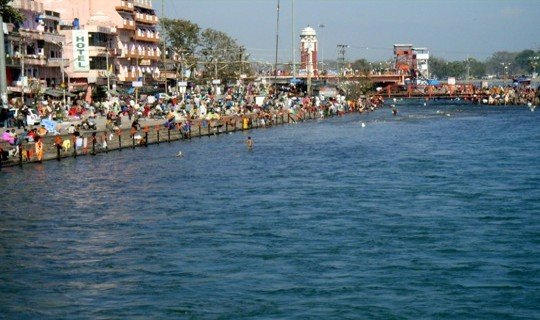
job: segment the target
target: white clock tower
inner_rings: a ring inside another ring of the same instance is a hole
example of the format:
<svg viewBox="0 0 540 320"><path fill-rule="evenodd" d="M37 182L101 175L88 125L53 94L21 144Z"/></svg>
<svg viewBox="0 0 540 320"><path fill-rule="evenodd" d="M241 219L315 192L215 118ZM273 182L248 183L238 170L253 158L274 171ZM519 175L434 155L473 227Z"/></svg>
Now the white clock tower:
<svg viewBox="0 0 540 320"><path fill-rule="evenodd" d="M313 77L314 76L318 76L318 64L317 60L318 46L318 42L316 37L316 33L314 29L308 26L301 31L300 38L301 66L300 68L305 72L307 76Z"/></svg>

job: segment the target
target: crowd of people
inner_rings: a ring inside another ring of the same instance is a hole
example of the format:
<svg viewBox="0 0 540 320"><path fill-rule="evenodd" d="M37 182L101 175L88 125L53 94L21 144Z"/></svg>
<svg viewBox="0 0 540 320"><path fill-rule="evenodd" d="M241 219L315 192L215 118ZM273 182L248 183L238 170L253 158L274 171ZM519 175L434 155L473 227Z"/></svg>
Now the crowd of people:
<svg viewBox="0 0 540 320"><path fill-rule="evenodd" d="M179 129L184 135L188 136L194 123L215 128L221 126L231 118L242 119L242 129L250 128L255 121L258 127L272 125L278 115L286 114L295 121L308 113L323 117L350 112L364 112L373 110L384 103L382 95L378 94L351 99L341 92L334 96L313 95L299 94L286 90L274 92L268 86L250 84L225 88L222 93L212 86L193 86L183 94L167 99L157 99L143 95L136 101L132 95L122 95L100 102L87 101L82 97L73 101L69 105L65 105L59 100L50 99L38 101L35 108L30 108L16 100L11 101L12 105L6 106L0 109L0 124L5 130L1 136L0 151L4 157L17 154L20 146L23 142L35 144L49 134L76 135L82 131L103 131L107 135L117 133L121 130L129 128L138 141L145 143L138 132L142 128L141 121L153 120L168 129ZM538 104L538 91L530 87L516 87L509 86L484 89L473 88L471 94L489 93L487 101L475 101L479 103L498 104ZM72 125L65 127L46 127L43 123L47 120L57 122L72 121ZM98 128L93 119L101 117L106 119L104 128ZM34 111L42 122L36 126L32 116ZM398 110L392 110L396 115Z"/></svg>
<svg viewBox="0 0 540 320"><path fill-rule="evenodd" d="M216 128L223 126L231 118L241 119L242 129L272 125L279 114L287 114L295 121L308 113L324 117L347 112L372 110L383 102L381 97L365 97L354 100L347 99L343 93L332 97L299 95L286 91L273 92L267 87L251 84L244 86L236 86L225 89L222 94L216 94L215 87L194 86L184 94L166 99L141 96L137 102L132 95L117 96L101 102L90 102L83 99L75 100L69 105L65 105L59 100L50 99L38 101L34 108L30 108L15 100L11 101L12 105L1 110L8 110L21 116L17 118L4 112L5 117L0 117L0 124L6 128L6 132L1 136L0 152L4 155L17 155L22 143L36 145L35 155L39 153L38 148L42 149L38 142L48 135L72 135L74 142L83 131L103 131L105 136L129 129L141 144L146 143L138 133L142 128L141 121L152 120L168 129L178 129L187 137L190 133L192 126L196 123L200 126ZM64 121L72 121L70 126L47 127L43 124L46 120L60 123ZM41 124L35 125L28 115L32 112L36 112L41 120ZM105 128L97 128L94 118L105 118Z"/></svg>
<svg viewBox="0 0 540 320"><path fill-rule="evenodd" d="M483 93L488 97L483 99L480 103L484 104L493 105L536 105L540 104L540 91L530 86L521 86L517 87L511 86L493 86L495 87L487 88L483 89Z"/></svg>
<svg viewBox="0 0 540 320"><path fill-rule="evenodd" d="M540 104L540 90L531 85L530 81L525 83L515 83L511 85L476 86L472 84L464 84L452 86L445 85L430 89L425 87L424 92L425 95L434 94L444 94L462 96L468 97L474 104L495 105L536 105Z"/></svg>

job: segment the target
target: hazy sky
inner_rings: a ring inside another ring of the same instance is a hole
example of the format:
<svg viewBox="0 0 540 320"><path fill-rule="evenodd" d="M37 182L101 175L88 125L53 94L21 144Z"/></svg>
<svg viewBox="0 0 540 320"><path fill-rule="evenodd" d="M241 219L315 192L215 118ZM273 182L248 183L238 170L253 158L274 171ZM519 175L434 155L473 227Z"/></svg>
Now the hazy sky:
<svg viewBox="0 0 540 320"><path fill-rule="evenodd" d="M323 58L336 59L338 43L349 45L345 58L350 61L361 58L373 61L392 58L392 46L396 43L409 43L417 47L427 47L432 55L450 60L464 60L469 56L482 60L497 51L520 51L526 49L540 50L540 0L534 0L392 0L280 0L279 47L279 61L292 61L292 12L294 3L294 44L298 48L300 30L309 25L316 30ZM275 55L277 6L278 0L153 0L153 6L159 16L163 16L162 5L164 1L165 17L190 20L203 28L212 28L226 33L247 48L253 60L274 62ZM296 48L296 61L300 59Z"/></svg>

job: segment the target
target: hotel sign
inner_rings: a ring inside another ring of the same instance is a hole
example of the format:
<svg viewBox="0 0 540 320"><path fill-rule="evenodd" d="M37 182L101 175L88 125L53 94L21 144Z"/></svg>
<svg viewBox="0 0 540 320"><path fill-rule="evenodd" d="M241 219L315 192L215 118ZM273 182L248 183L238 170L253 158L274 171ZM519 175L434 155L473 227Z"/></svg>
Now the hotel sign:
<svg viewBox="0 0 540 320"><path fill-rule="evenodd" d="M74 72L86 72L90 71L89 58L89 49L88 32L84 30L73 30L72 33L73 38L72 39L73 46L74 64Z"/></svg>

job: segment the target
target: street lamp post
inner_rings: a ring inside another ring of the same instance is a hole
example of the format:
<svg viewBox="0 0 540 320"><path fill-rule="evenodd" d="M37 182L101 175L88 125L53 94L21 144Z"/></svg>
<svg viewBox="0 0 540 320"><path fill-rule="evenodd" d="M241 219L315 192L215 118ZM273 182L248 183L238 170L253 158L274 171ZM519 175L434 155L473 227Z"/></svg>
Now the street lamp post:
<svg viewBox="0 0 540 320"><path fill-rule="evenodd" d="M25 80L25 64L24 57L26 52L26 48L23 49L23 38L21 35L19 45L20 55L21 75L21 101L24 106L24 100Z"/></svg>
<svg viewBox="0 0 540 320"><path fill-rule="evenodd" d="M321 69L320 73L323 73L324 71L324 63L323 50L323 46L320 46L321 54L321 61L320 66L321 64ZM319 24L318 26L321 30L319 40L323 39L322 38L322 30L326 27L325 24ZM317 42L320 44L321 42L322 41ZM319 49L319 46L318 47Z"/></svg>
<svg viewBox="0 0 540 320"><path fill-rule="evenodd" d="M338 78L338 83L340 83L340 79L342 75L343 77L343 69L345 65L345 57L346 49L350 46L343 44L339 44L337 45L338 53L337 61L338 65L338 73L339 71Z"/></svg>
<svg viewBox="0 0 540 320"><path fill-rule="evenodd" d="M110 44L110 40L107 40L106 55L106 67L107 85L107 96L109 99L110 95L110 79L109 64Z"/></svg>
<svg viewBox="0 0 540 320"><path fill-rule="evenodd" d="M65 77L65 71L63 53L62 51L61 62L61 67L62 81L61 86L63 90L63 106L67 105L66 104L66 92Z"/></svg>
<svg viewBox="0 0 540 320"><path fill-rule="evenodd" d="M6 58L5 52L4 41L4 35L3 30L0 34L0 100L0 104L7 106L8 103L7 88L6 64L5 58ZM0 13L0 25L3 25L3 19Z"/></svg>
<svg viewBox="0 0 540 320"><path fill-rule="evenodd" d="M61 82L61 86L63 90L63 104L65 107L66 103L66 92L65 73L64 53L64 43L62 42L55 42L53 43L60 47L61 71L61 78L62 78Z"/></svg>
<svg viewBox="0 0 540 320"><path fill-rule="evenodd" d="M536 66L538 65L538 61L540 58L539 56L534 56L529 58L531 61L531 66L533 67L533 71L532 76L534 79L536 76Z"/></svg>
<svg viewBox="0 0 540 320"><path fill-rule="evenodd" d="M512 64L509 62L501 62L502 67L503 66L505 73L505 79L508 79L508 67Z"/></svg>
<svg viewBox="0 0 540 320"><path fill-rule="evenodd" d="M467 57L466 62L466 83L468 83L470 78L470 59L471 58Z"/></svg>

